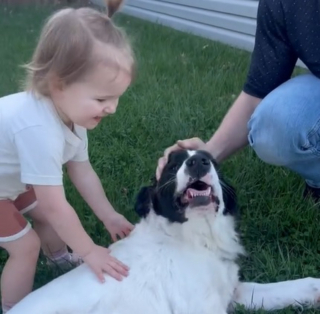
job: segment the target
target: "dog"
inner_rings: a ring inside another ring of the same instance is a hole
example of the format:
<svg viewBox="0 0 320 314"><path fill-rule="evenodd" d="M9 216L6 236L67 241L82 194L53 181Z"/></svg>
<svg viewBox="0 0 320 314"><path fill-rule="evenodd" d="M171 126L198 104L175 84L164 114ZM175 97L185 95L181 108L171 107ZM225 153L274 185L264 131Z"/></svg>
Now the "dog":
<svg viewBox="0 0 320 314"><path fill-rule="evenodd" d="M305 304L314 307L318 306L320 294L320 279L309 278L266 284L239 282L239 274L238 258L246 253L238 237L236 220L238 209L236 192L233 186L223 178L216 162L208 152L202 151L179 150L171 153L160 178L151 185L142 187L137 195L134 208L140 219L129 236L110 245L111 254L130 267L130 274L120 282L107 275L105 283L100 283L87 265L83 264L57 278L29 294L7 313L12 314L142 314L224 314L235 309L237 305L242 305L246 310L256 309L275 310Z"/></svg>

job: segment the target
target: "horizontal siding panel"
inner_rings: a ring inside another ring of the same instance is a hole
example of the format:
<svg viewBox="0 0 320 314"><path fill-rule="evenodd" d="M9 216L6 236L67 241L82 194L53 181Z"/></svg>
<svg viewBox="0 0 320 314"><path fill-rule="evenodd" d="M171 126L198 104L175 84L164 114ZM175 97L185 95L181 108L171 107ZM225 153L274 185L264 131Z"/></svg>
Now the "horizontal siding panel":
<svg viewBox="0 0 320 314"><path fill-rule="evenodd" d="M254 36L256 28L256 20L251 18L236 16L224 13L217 12L201 9L195 8L169 3L163 1L137 0L128 0L126 5L129 9L129 7L139 8L144 10L148 10L157 13L175 17L186 20L209 25L216 27L221 28Z"/></svg>
<svg viewBox="0 0 320 314"><path fill-rule="evenodd" d="M196 0L198 1L192 0L159 0L159 2L166 2L175 4L181 6L185 6L200 9L219 12L229 14L251 18L256 18L257 12L258 4L257 0Z"/></svg>
<svg viewBox="0 0 320 314"><path fill-rule="evenodd" d="M249 35L242 34L203 24L201 24L186 20L175 17L165 15L129 6L125 6L122 10L123 13L156 23L164 25L175 29L181 31L208 38L213 40L217 40L226 44L233 45L239 48L251 51L253 47L254 43L254 37Z"/></svg>
<svg viewBox="0 0 320 314"><path fill-rule="evenodd" d="M165 3L170 3L175 4L179 6L183 6L206 10L213 11L240 16L251 18L255 19L257 14L258 0L196 0L198 1L192 0L158 0L158 2ZM92 3L102 6L104 5L104 0L92 0ZM134 2L135 0L129 1Z"/></svg>
<svg viewBox="0 0 320 314"><path fill-rule="evenodd" d="M180 31L189 33L216 41L241 49L252 52L254 46L258 0L161 0L126 0L125 5L121 8L122 13L152 22L164 25ZM92 3L100 6L104 6L104 0L91 0ZM299 59L296 65L306 68L305 64Z"/></svg>

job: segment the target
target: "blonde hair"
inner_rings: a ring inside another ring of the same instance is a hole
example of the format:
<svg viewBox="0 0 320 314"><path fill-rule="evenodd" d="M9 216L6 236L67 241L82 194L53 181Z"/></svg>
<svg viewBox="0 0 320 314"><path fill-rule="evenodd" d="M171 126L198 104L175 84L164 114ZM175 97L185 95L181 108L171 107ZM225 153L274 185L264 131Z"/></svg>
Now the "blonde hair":
<svg viewBox="0 0 320 314"><path fill-rule="evenodd" d="M133 52L124 32L113 23L111 18L122 4L122 0L110 0L106 2L108 14L87 7L75 9L71 8L63 9L50 16L44 26L40 35L39 41L32 57L31 62L24 66L27 71L27 76L25 84L26 90L34 91L45 96L49 96L49 79L52 74L66 85L73 83L79 80L94 66L97 61L93 52L95 43L99 42L107 45L118 53L121 53L129 62L129 69L125 69L125 65L117 64L117 66L129 71L132 79L135 72L135 63ZM117 63L116 57L105 56L108 61L111 59L113 63Z"/></svg>

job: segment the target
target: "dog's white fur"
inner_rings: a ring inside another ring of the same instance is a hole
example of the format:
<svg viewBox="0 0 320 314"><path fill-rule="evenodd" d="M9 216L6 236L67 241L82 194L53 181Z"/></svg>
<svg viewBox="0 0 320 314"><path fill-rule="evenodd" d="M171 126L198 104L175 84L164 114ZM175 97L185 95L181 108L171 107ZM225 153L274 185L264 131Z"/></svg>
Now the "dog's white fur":
<svg viewBox="0 0 320 314"><path fill-rule="evenodd" d="M216 194L221 201L218 211L212 209L202 210L187 208L186 213L188 221L184 223L171 223L165 218L154 213L152 209L146 218L141 220L135 227L130 236L111 245L112 255L130 267L130 274L121 283L106 275L106 283L100 284L94 274L86 265L82 265L56 279L27 296L11 310L9 314L139 314L224 314L236 304L244 305L246 309L262 308L269 310L279 309L292 305L300 305L305 302L315 307L319 298L320 280L311 278L268 284L244 283L238 282L238 266L236 262L238 255L244 252L235 232L233 217L223 214L224 207L221 188L215 168L211 165L210 179ZM177 174L177 184L179 190L186 186L187 178L182 166Z"/></svg>

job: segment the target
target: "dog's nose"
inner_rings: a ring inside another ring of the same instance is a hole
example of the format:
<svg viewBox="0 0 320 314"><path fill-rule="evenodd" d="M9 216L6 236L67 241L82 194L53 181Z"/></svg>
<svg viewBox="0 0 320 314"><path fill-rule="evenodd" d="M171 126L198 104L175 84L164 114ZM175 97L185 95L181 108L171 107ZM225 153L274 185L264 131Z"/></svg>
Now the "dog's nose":
<svg viewBox="0 0 320 314"><path fill-rule="evenodd" d="M205 156L198 154L195 155L190 157L186 162L187 170L192 177L200 178L206 175L210 170L210 160Z"/></svg>

